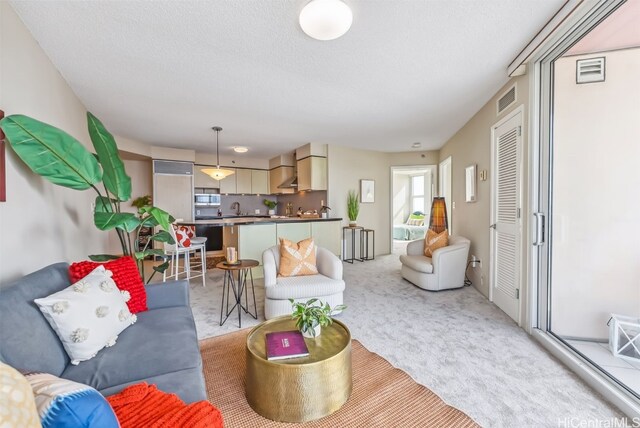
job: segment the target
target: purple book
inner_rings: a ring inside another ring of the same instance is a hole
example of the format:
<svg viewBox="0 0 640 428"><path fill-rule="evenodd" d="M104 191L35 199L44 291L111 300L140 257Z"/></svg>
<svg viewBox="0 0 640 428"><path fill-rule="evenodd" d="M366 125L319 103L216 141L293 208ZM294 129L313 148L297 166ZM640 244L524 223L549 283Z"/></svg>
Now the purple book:
<svg viewBox="0 0 640 428"><path fill-rule="evenodd" d="M277 332L267 333L265 337L266 343L267 360L276 360L294 358L308 356L309 354L304 338L299 331L283 331Z"/></svg>

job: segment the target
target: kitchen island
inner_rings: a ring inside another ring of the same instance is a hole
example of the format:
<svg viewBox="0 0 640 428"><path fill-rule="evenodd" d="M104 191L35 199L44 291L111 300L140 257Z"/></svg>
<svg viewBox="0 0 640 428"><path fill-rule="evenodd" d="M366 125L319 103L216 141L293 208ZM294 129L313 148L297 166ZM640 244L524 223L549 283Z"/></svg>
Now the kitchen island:
<svg viewBox="0 0 640 428"><path fill-rule="evenodd" d="M342 245L341 236L342 218L336 218L265 217L240 216L238 217L216 218L191 221L183 221L179 224L200 226L223 227L223 250L227 247L236 247L240 259L253 259L259 261L260 266L254 270L254 276L262 278L262 253L267 249L278 244L281 237L296 242L310 237L314 238L316 245L326 248L340 258Z"/></svg>

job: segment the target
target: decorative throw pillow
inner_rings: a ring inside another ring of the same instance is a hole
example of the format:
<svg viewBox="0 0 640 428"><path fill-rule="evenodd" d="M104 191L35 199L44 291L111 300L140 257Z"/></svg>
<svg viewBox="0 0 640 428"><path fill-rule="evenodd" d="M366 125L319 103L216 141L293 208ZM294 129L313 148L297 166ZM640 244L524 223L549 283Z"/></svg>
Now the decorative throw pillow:
<svg viewBox="0 0 640 428"><path fill-rule="evenodd" d="M191 239L195 237L195 226L187 225L178 225L176 227L185 233L186 233L190 240Z"/></svg>
<svg viewBox="0 0 640 428"><path fill-rule="evenodd" d="M425 236L424 255L427 257L432 257L434 251L440 248L448 246L449 237L448 230L445 230L440 233L437 233L430 229L428 229Z"/></svg>
<svg viewBox="0 0 640 428"><path fill-rule="evenodd" d="M189 236L189 232L183 229L182 226L177 226L173 225L176 237L177 242L180 247L184 247L186 248L191 246L191 240L192 236Z"/></svg>
<svg viewBox="0 0 640 428"><path fill-rule="evenodd" d="M95 270L81 280L66 288L47 297L34 300L45 317L60 339L73 364L92 359L101 349L114 345L118 336L123 330L136 321L136 316L131 314L126 304L130 297L128 292L119 290L111 277L112 273L99 265Z"/></svg>
<svg viewBox="0 0 640 428"><path fill-rule="evenodd" d="M410 215L406 223L407 225L416 226L423 226L425 217L423 214L415 214L415 213Z"/></svg>
<svg viewBox="0 0 640 428"><path fill-rule="evenodd" d="M91 261L85 261L74 263L69 267L69 272L71 283L77 282L86 276L96 268L101 265L113 273L112 279L114 280L118 289L129 292L131 299L126 303L131 313L137 313L147 310L147 296L143 281L140 276L136 262L130 256L126 256L104 263L99 263Z"/></svg>
<svg viewBox="0 0 640 428"><path fill-rule="evenodd" d="M105 398L95 389L86 385L57 377L46 373L26 373L25 376L31 387L32 393L35 398L37 410L40 417L40 422L43 428L72 427L93 427L116 428L120 426L113 410Z"/></svg>
<svg viewBox="0 0 640 428"><path fill-rule="evenodd" d="M0 398L0 427L40 428L41 426L31 386L24 376L14 368L1 362L0 363Z"/></svg>
<svg viewBox="0 0 640 428"><path fill-rule="evenodd" d="M313 275L318 273L316 262L316 251L313 238L309 238L301 241L296 244L286 239L280 238L280 255L279 276L288 277L294 276Z"/></svg>

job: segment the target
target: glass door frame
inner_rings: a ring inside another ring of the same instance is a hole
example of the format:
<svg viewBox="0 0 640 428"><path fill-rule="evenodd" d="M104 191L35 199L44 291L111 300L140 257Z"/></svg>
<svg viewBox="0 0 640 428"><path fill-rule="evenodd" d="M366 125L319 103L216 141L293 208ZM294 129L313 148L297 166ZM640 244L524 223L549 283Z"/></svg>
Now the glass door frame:
<svg viewBox="0 0 640 428"><path fill-rule="evenodd" d="M589 360L572 348L551 331L551 272L552 248L548 245L553 232L551 218L552 214L553 178L551 173L553 162L553 128L554 62L587 33L623 4L626 0L601 0L597 2L586 2L581 9L567 20L555 34L531 60L530 89L531 96L530 139L530 158L531 184L530 201L533 219L530 229L530 234L533 246L531 250L530 293L531 334L548 350L572 369L575 373L619 407L630 416L640 416L640 400L599 369Z"/></svg>

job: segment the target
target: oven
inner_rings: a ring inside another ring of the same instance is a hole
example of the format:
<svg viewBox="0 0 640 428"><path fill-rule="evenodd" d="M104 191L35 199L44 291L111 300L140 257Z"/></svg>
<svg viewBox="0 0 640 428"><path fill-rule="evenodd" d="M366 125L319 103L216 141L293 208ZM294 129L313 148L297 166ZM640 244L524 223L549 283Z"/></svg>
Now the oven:
<svg viewBox="0 0 640 428"><path fill-rule="evenodd" d="M213 206L221 206L221 198L220 194L206 193L195 193L194 200L194 206L206 206L208 207Z"/></svg>

